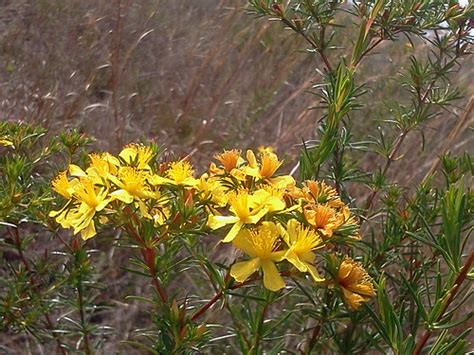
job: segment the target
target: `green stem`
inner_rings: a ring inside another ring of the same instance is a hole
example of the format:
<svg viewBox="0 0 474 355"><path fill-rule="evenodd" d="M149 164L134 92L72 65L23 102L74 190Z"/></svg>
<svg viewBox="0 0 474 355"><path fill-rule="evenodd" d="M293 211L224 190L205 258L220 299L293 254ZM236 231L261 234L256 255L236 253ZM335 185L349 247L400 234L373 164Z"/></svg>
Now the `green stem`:
<svg viewBox="0 0 474 355"><path fill-rule="evenodd" d="M252 354L258 354L258 350L260 345L260 342L263 336L262 335L263 325L268 308L269 304L267 300L259 316L259 318L255 336L251 351Z"/></svg>
<svg viewBox="0 0 474 355"><path fill-rule="evenodd" d="M32 287L32 289L36 291L38 289L38 285L37 280L34 280L32 270L23 252L23 249L21 245L21 240L19 235L18 228L8 228L10 235L14 236L15 244L17 250L20 256L20 258L24 266L28 273ZM61 341L58 335L54 332L54 328L55 328L47 310L44 315L48 329L51 333L57 344L57 348L62 355L66 355L66 352L62 345Z"/></svg>
<svg viewBox="0 0 474 355"><path fill-rule="evenodd" d="M78 305L80 316L81 326L83 334L84 342L84 350L86 355L88 355L92 354L88 333L85 316L84 303L83 297L82 280L79 280L77 287L78 299Z"/></svg>

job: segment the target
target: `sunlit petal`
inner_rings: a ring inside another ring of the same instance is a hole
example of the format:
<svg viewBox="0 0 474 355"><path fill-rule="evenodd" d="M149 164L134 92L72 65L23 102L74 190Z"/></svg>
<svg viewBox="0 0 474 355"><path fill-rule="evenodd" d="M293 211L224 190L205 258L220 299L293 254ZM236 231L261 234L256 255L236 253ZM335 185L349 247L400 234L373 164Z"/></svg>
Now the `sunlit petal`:
<svg viewBox="0 0 474 355"><path fill-rule="evenodd" d="M260 268L260 259L257 258L246 261L238 262L233 265L232 266L230 270L230 274L233 278L239 282L243 282L250 276Z"/></svg>

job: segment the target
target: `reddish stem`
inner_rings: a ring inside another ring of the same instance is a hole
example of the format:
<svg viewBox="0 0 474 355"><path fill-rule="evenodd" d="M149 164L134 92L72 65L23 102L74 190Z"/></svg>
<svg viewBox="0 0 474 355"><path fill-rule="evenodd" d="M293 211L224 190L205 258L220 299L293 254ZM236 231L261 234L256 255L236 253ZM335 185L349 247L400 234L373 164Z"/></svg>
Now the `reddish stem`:
<svg viewBox="0 0 474 355"><path fill-rule="evenodd" d="M193 321L200 317L203 314L213 305L219 300L221 296L223 296L225 289L218 291L205 305L204 305L200 308L191 316L191 320ZM234 290L242 287L251 283L257 279L250 279L240 283L232 286L226 289L229 290ZM290 272L281 272L280 275L285 276L289 276ZM225 281L227 280L228 276L227 274Z"/></svg>
<svg viewBox="0 0 474 355"><path fill-rule="evenodd" d="M192 321L194 321L207 311L212 305L218 301L223 294L223 292L221 289L219 292L215 294L213 298L200 308L192 315L191 320Z"/></svg>
<svg viewBox="0 0 474 355"><path fill-rule="evenodd" d="M461 285L467 277L467 275L471 267L474 262L474 250L469 256L461 270L455 281L453 290L450 292L449 296L444 305L439 315L436 319L436 322L440 320L450 305L453 301ZM433 331L428 328L418 342L414 351L412 355L419 355L431 335Z"/></svg>

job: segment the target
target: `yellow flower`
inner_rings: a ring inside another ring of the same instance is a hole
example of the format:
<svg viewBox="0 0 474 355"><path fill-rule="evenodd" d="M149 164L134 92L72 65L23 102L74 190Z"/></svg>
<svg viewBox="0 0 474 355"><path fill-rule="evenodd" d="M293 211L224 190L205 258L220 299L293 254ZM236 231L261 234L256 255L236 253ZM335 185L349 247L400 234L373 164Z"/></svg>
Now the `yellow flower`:
<svg viewBox="0 0 474 355"><path fill-rule="evenodd" d="M252 176L259 180L263 180L277 188L283 189L296 183L293 177L286 175L275 177L273 177L277 169L284 163L278 159L277 155L267 150L262 152L260 155L260 166L258 163L254 153L251 150L247 150L247 156L248 166L244 166L241 170L244 175Z"/></svg>
<svg viewBox="0 0 474 355"><path fill-rule="evenodd" d="M73 187L76 182L77 184L77 179L72 179L74 180L69 181L67 177L67 173L65 171L60 173L59 173L57 177L52 181L52 187L54 191L55 191L62 196L67 199L71 199L73 191L74 191Z"/></svg>
<svg viewBox="0 0 474 355"><path fill-rule="evenodd" d="M146 199L155 197L155 195L147 184L147 179L149 176L147 172L136 168L126 166L119 168L118 175L117 177L111 174L108 175L109 180L113 182L119 189L111 193L112 196L121 201L126 203L130 203L135 200Z"/></svg>
<svg viewBox="0 0 474 355"><path fill-rule="evenodd" d="M346 257L340 265L337 277L340 288L341 287L345 301L347 302L351 309L355 310L359 308L363 302L365 302L375 295L375 291L370 277L360 263L356 262L350 258Z"/></svg>
<svg viewBox="0 0 474 355"><path fill-rule="evenodd" d="M331 237L335 228L339 225L336 217L336 211L332 208L326 205L318 205L310 204L305 206L304 215L308 223L313 226L316 230L326 237Z"/></svg>
<svg viewBox="0 0 474 355"><path fill-rule="evenodd" d="M0 146L6 146L4 147L14 146L13 142L10 140L4 138L0 138Z"/></svg>
<svg viewBox="0 0 474 355"><path fill-rule="evenodd" d="M245 224L256 224L269 210L261 203L257 208L251 209L251 207L254 203L255 198L244 191L229 196L230 211L235 215L233 216L228 216L210 215L208 222L208 226L212 229L217 229L229 224L234 224L222 242L230 242L234 239Z"/></svg>
<svg viewBox="0 0 474 355"><path fill-rule="evenodd" d="M210 200L218 206L223 207L227 204L228 200L225 188L221 183L220 180L205 173L201 177L196 187L201 193L201 198L204 200Z"/></svg>
<svg viewBox="0 0 474 355"><path fill-rule="evenodd" d="M259 189L252 194L252 199L251 208L255 209L263 207L267 209L269 213L270 212L280 211L285 209L286 205L284 201L282 192L270 186Z"/></svg>
<svg viewBox="0 0 474 355"><path fill-rule="evenodd" d="M108 175L109 180L119 188L118 190L112 192L110 196L128 204L136 201L143 217L151 219L152 217L149 213L147 208L143 200L159 197L159 193L153 192L147 184L147 179L149 175L147 171L132 167L125 166L118 169L118 178L111 174Z"/></svg>
<svg viewBox="0 0 474 355"><path fill-rule="evenodd" d="M216 160L218 160L223 165L225 170L230 173L233 169L237 168L237 166L243 162L243 160L240 155L242 153L238 150L233 149L228 151L226 150L222 153L218 154L214 156Z"/></svg>
<svg viewBox="0 0 474 355"><path fill-rule="evenodd" d="M248 167L244 168L243 170L245 174L255 177L258 179L270 179L276 171L282 164L282 161L279 161L277 155L273 153L269 152L264 152L260 154L261 162L260 167L255 156L252 150L248 150L247 155Z"/></svg>
<svg viewBox="0 0 474 355"><path fill-rule="evenodd" d="M180 160L182 161L172 162L170 168L166 172L166 177L154 175L150 178L150 182L154 185L159 185L168 184L190 186L196 186L199 181L193 177L194 171L191 164L184 160Z"/></svg>
<svg viewBox="0 0 474 355"><path fill-rule="evenodd" d="M150 170L149 163L153 157L154 154L152 149L143 145L139 144L131 144L124 147L120 153L119 152L119 157L127 164L136 167L137 169Z"/></svg>
<svg viewBox="0 0 474 355"><path fill-rule="evenodd" d="M297 268L300 272L308 272L317 283L325 280L319 274L314 265L315 258L315 254L313 251L323 246L323 241L319 235L312 230L303 226L295 218L288 221L286 230L280 226L280 232L289 248L284 257L287 260Z"/></svg>
<svg viewBox="0 0 474 355"><path fill-rule="evenodd" d="M65 228L74 228L74 234L81 232L81 237L86 240L92 237L96 234L95 226L93 218L96 212L101 212L112 199L108 196L108 191L103 187L97 188L91 179L81 177L77 183L73 185L73 189L72 196L75 200L76 204L71 208L64 208L59 211L51 211L49 215L51 217L55 217L57 222L61 224Z"/></svg>
<svg viewBox="0 0 474 355"><path fill-rule="evenodd" d="M86 171L89 175L94 174L100 177L106 176L110 173L115 175L118 171L118 166L120 166L120 163L118 159L110 154L105 152L101 154L90 154L89 157L91 161L90 167Z"/></svg>
<svg viewBox="0 0 474 355"><path fill-rule="evenodd" d="M257 229L250 231L244 228L233 241L233 245L251 257L250 260L235 263L230 270L230 275L239 282L243 282L255 272L262 268L263 272L263 282L265 287L273 292L285 287L285 283L278 271L275 262L282 261L285 251L278 251L279 245L279 235L278 230L274 223L270 222L263 222Z"/></svg>

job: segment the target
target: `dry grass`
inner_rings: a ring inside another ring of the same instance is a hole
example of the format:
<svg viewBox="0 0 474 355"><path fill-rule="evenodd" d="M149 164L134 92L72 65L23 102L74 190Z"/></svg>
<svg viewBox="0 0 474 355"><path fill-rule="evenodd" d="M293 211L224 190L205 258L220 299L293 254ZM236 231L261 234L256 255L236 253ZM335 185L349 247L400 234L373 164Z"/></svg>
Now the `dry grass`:
<svg viewBox="0 0 474 355"><path fill-rule="evenodd" d="M254 147L260 145L277 146L280 154L293 164L300 148L294 147L304 139L314 138L315 125L321 117L321 111L308 109L318 104L315 97L304 92L320 79L318 71L319 59L301 50L305 45L302 40L282 30L280 25L256 20L244 12L246 0L202 0L163 0L123 1L72 0L65 2L42 0L13 1L0 1L0 56L4 65L0 70L1 119L20 120L40 124L51 129L52 133L74 127L96 138L98 148L115 151L126 142L137 140L154 139L178 156L191 154L197 165L224 147ZM360 82L367 82L369 104L352 117L356 139L365 139L375 128L372 119L385 119L384 95L402 99L394 79L413 50L402 42L379 47L381 53L369 57L360 74ZM112 264L117 260L127 258L123 250L113 248L96 261L103 266L103 278L107 280L108 293L102 302L116 305L113 311L105 311L99 316L117 329L108 342L112 346L128 336L134 324L139 324L144 313L132 303L125 304L122 297L128 293L147 293L148 289ZM421 140L415 133L410 136L404 149L408 158L401 164L394 164L393 173L405 181L413 178L418 182L436 158L444 142L456 128L455 115L447 112L426 127L426 146L422 154L418 154ZM473 148L471 133L467 127L474 121L468 115L449 149L460 151ZM467 96L454 113L459 115L474 92L469 80L473 63L465 63L465 68L455 78ZM24 338L0 338L11 350L24 343ZM374 156L362 156L360 161L363 169L378 163ZM29 352L49 351L30 344ZM107 346L103 353L118 351ZM332 55L344 55L343 50Z"/></svg>

